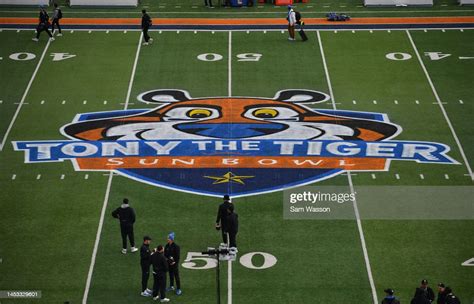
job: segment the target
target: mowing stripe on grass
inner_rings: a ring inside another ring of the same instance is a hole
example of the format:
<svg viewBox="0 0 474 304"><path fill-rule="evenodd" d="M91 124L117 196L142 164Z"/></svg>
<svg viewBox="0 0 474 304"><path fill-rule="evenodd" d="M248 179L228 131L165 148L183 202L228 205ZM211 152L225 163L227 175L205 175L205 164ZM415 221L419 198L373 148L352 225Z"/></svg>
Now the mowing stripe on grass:
<svg viewBox="0 0 474 304"><path fill-rule="evenodd" d="M231 97L232 95L232 31L229 31L228 42L228 96ZM228 263L228 294L227 292L228 298L228 304L232 304L232 261L229 260ZM228 193L230 193L229 190Z"/></svg>
<svg viewBox="0 0 474 304"><path fill-rule="evenodd" d="M427 79L433 93L442 112L445 119L454 138L464 162L470 177L473 182L474 180L474 175L466 156L463 148L454 128L443 105L443 103L440 98L426 68L413 39L409 31L410 30L406 30L407 35L413 48L416 55L423 71Z"/></svg>
<svg viewBox="0 0 474 304"><path fill-rule="evenodd" d="M355 212L357 225L359 234L364 257L367 272L372 294L374 304L378 304L378 299L372 272L364 235L359 212L356 199L354 199L353 207ZM324 53L322 42L319 31L317 31L317 36L322 58L323 65L332 103L334 111L337 109L333 92L328 69ZM355 193L350 172L347 173L348 181L351 193Z"/></svg>
<svg viewBox="0 0 474 304"><path fill-rule="evenodd" d="M89 292L90 287L97 254L98 248L100 241L101 234L104 221L105 213L107 206L114 174L111 170L108 175L109 177L107 185L106 190L104 201L101 213L93 251L85 288L83 297L82 304L86 304ZM129 87L127 92L126 101L124 106L124 110L127 110L129 103L131 92L131 90L133 83L139 55L141 49L141 45L143 33L142 33L139 38L136 55L132 69L132 73L130 78Z"/></svg>
<svg viewBox="0 0 474 304"><path fill-rule="evenodd" d="M28 94L34 80L37 74L45 56L50 44L50 40L49 39L44 49L39 61L26 88L19 104L9 125L6 131L3 139L1 143L0 144L0 152L4 150L3 149L9 134L16 120Z"/></svg>

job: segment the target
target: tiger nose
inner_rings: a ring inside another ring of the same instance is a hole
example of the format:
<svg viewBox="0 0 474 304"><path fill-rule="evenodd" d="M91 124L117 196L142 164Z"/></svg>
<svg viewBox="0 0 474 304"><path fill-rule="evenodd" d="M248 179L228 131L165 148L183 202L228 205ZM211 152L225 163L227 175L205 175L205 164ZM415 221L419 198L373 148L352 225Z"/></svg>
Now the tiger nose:
<svg viewBox="0 0 474 304"><path fill-rule="evenodd" d="M287 128L286 125L278 124L274 123L262 124L242 123L202 124L192 123L190 124L180 124L175 127L179 130L188 133L204 136L223 138L243 138L267 135L282 131Z"/></svg>

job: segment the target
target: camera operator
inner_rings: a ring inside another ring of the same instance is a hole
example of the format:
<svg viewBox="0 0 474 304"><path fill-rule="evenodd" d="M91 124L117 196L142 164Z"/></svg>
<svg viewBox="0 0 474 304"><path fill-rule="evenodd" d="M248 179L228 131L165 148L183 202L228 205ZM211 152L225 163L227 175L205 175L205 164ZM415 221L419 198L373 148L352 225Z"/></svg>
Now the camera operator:
<svg viewBox="0 0 474 304"><path fill-rule="evenodd" d="M158 245L158 246L151 256L151 260L153 268L153 275L154 279L153 290L153 300L160 300L162 303L171 301L166 297L166 272L168 272L168 263L164 254L164 249L162 245Z"/></svg>
<svg viewBox="0 0 474 304"><path fill-rule="evenodd" d="M167 259L169 266L170 287L166 291L170 291L174 290L174 281L176 281L176 290L175 292L178 296L182 294L180 282L179 268L180 254L180 249L179 245L175 243L175 233L171 232L168 236L167 243L164 250L164 254Z"/></svg>
<svg viewBox="0 0 474 304"><path fill-rule="evenodd" d="M215 226L217 230L221 230L222 235L223 243L228 243L227 235L228 231L227 219L228 215L227 210L230 206L233 206L230 198L229 195L224 195L223 200L225 201L224 202L220 204L218 209L216 221L216 225Z"/></svg>

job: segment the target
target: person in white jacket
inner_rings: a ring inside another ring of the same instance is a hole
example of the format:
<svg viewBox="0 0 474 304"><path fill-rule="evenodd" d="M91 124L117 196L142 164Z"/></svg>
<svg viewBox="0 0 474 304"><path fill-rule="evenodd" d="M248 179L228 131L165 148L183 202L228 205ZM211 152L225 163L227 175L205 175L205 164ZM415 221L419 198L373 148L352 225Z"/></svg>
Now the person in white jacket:
<svg viewBox="0 0 474 304"><path fill-rule="evenodd" d="M288 40L293 41L295 41L295 32L296 16L295 11L294 11L292 6L290 5L288 5L288 14L287 18L288 22L288 28L289 36Z"/></svg>

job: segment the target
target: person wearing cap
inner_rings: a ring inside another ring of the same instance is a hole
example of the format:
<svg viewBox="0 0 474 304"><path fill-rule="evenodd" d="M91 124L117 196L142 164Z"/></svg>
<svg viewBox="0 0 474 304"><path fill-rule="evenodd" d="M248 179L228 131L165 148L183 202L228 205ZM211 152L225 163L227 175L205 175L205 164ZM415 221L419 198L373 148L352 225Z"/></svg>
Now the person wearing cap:
<svg viewBox="0 0 474 304"><path fill-rule="evenodd" d="M433 302L435 298L435 296L433 290L428 286L428 282L426 279L422 279L420 287L416 288L414 297L413 298L411 302L411 304L429 304Z"/></svg>
<svg viewBox="0 0 474 304"><path fill-rule="evenodd" d="M446 286L445 288L446 296L446 304L461 304L461 303L458 297L455 295L450 287Z"/></svg>
<svg viewBox="0 0 474 304"><path fill-rule="evenodd" d="M438 287L437 304L446 304L447 293L446 292L446 287L444 283L438 283Z"/></svg>
<svg viewBox="0 0 474 304"><path fill-rule="evenodd" d="M227 236L228 231L227 230L227 217L228 215L227 210L232 204L231 200L229 195L224 195L223 200L225 201L224 202L220 204L218 209L216 221L216 226L215 226L217 230L221 230L223 242L227 244L228 241Z"/></svg>
<svg viewBox="0 0 474 304"><path fill-rule="evenodd" d="M120 223L120 227L122 240L122 253L125 254L127 253L127 236L130 242L131 250L129 250L133 253L139 250L135 246L133 226L135 222L136 218L135 212L133 208L129 204L129 200L125 197L121 206L116 209L112 212L112 216L118 219Z"/></svg>
<svg viewBox="0 0 474 304"><path fill-rule="evenodd" d="M152 239L148 236L144 236L143 241L143 243L140 249L140 262L142 273L142 289L141 296L148 297L152 296L152 290L151 290L147 288L150 271L151 261L151 253L150 244Z"/></svg>
<svg viewBox="0 0 474 304"><path fill-rule="evenodd" d="M384 304L400 304L400 302L394 295L394 290L390 288L386 289L384 291L386 294L385 298L383 299L381 303Z"/></svg>
<svg viewBox="0 0 474 304"><path fill-rule="evenodd" d="M33 41L38 42L39 40L40 34L42 31L46 31L46 32L50 38L50 42L55 40L50 31L49 30L49 16L44 7L41 6L40 9L39 17L39 21L38 25L36 29L36 37L32 39Z"/></svg>
<svg viewBox="0 0 474 304"><path fill-rule="evenodd" d="M295 25L297 20L296 19L296 14L294 10L292 5L288 5L288 14L286 20L287 18L288 24L288 28L289 36L288 40L293 41L295 41Z"/></svg>
<svg viewBox="0 0 474 304"><path fill-rule="evenodd" d="M162 245L158 245L157 247L151 255L151 261L153 269L153 276L154 280L153 289L153 300L160 300L160 302L167 302L171 301L166 297L166 272L168 272L168 263L164 254L164 248Z"/></svg>
<svg viewBox="0 0 474 304"><path fill-rule="evenodd" d="M232 248L237 248L236 238L238 231L238 216L239 215L234 212L234 207L232 204L228 207L227 212L227 229L229 236L229 247Z"/></svg>
<svg viewBox="0 0 474 304"><path fill-rule="evenodd" d="M169 266L169 270L170 286L167 291L175 290L174 285L174 281L176 281L176 290L175 292L178 296L182 294L180 281L179 270L180 253L180 249L179 245L175 241L175 234L176 233L172 232L168 234L167 240L167 244L165 245L164 254L167 259Z"/></svg>

